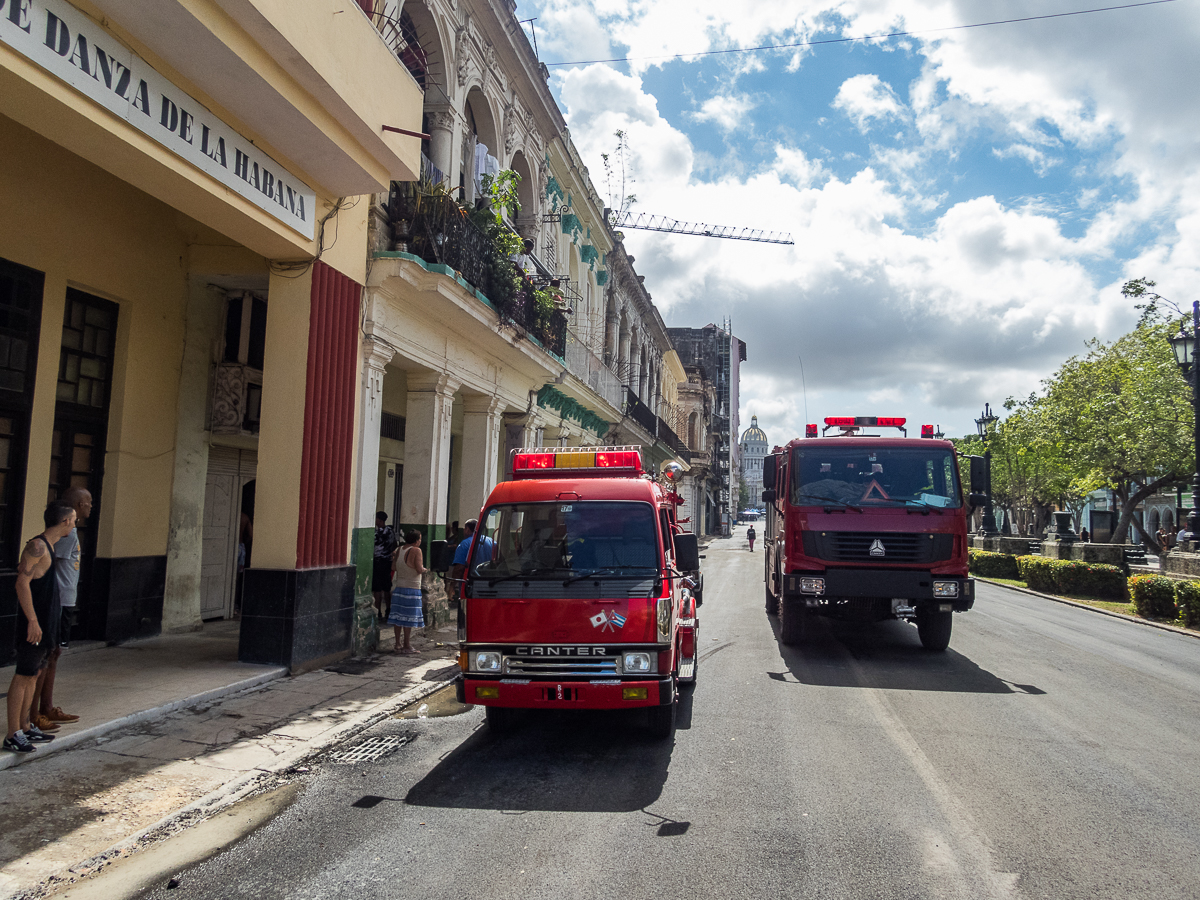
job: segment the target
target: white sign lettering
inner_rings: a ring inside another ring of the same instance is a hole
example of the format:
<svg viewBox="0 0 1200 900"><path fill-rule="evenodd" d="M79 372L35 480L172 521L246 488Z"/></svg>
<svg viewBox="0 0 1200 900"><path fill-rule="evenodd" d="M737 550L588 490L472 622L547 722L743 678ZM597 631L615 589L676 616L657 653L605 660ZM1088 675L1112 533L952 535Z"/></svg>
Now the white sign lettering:
<svg viewBox="0 0 1200 900"><path fill-rule="evenodd" d="M154 69L99 24L62 0L0 0L0 40L137 128L170 151L194 165L307 238L313 239L315 192Z"/></svg>

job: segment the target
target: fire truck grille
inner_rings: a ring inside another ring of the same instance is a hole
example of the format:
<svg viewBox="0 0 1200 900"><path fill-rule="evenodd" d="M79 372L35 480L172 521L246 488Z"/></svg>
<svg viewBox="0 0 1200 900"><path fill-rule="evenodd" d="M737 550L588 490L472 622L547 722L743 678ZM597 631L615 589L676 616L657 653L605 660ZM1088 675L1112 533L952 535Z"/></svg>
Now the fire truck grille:
<svg viewBox="0 0 1200 900"><path fill-rule="evenodd" d="M616 677L618 673L618 661L616 656L582 659L547 659L509 656L505 658L505 671L507 675L541 676L558 678L587 679L602 677Z"/></svg>
<svg viewBox="0 0 1200 900"><path fill-rule="evenodd" d="M952 555L954 536L946 534L925 534L854 532L803 532L805 556L836 562L930 563L950 559Z"/></svg>
<svg viewBox="0 0 1200 900"><path fill-rule="evenodd" d="M620 599L649 598L654 596L655 582L651 579L585 579L574 582L564 588L562 576L556 578L504 581L491 585L483 578L473 580L470 584L471 596L478 598L517 599Z"/></svg>

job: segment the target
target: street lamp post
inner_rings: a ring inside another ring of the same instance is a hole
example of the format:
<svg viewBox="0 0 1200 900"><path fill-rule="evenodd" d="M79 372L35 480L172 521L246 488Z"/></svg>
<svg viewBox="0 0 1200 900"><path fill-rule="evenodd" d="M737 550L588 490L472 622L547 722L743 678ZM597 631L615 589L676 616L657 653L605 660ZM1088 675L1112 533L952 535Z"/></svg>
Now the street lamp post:
<svg viewBox="0 0 1200 900"><path fill-rule="evenodd" d="M1192 507L1186 520L1185 539L1194 542L1200 534L1200 509L1197 502L1200 497L1200 366L1196 366L1195 355L1197 346L1200 342L1200 300L1193 303L1193 326L1190 334L1183 326L1177 335L1170 340L1178 365L1185 376L1190 374L1194 420L1194 442L1197 470L1192 479Z"/></svg>
<svg viewBox="0 0 1200 900"><path fill-rule="evenodd" d="M981 533L986 536L993 536L998 534L995 517L992 494L991 457L989 442L990 430L999 419L990 409L990 404L985 403L985 407L980 418L975 420L979 434L985 446L984 456L987 485L986 500L981 525Z"/></svg>

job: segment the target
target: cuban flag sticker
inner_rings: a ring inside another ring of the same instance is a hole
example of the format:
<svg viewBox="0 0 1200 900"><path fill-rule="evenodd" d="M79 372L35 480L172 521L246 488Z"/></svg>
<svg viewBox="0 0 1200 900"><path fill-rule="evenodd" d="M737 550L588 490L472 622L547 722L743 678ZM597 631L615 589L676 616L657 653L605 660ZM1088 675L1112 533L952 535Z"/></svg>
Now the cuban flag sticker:
<svg viewBox="0 0 1200 900"><path fill-rule="evenodd" d="M599 628L603 631L615 631L619 628L622 628L626 621L626 617L614 612L602 611L589 619L593 627Z"/></svg>

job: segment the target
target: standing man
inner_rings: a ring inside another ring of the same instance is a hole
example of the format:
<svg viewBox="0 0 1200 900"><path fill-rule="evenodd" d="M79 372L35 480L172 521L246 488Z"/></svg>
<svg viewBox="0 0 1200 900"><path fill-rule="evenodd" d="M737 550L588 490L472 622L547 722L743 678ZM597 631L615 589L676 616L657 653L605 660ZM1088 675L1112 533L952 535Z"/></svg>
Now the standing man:
<svg viewBox="0 0 1200 900"><path fill-rule="evenodd" d="M383 605L388 602L392 587L392 558L398 544L393 528L387 524L388 514L382 510L376 514L372 579L372 590L375 602L380 618L386 619L388 614Z"/></svg>
<svg viewBox="0 0 1200 900"><path fill-rule="evenodd" d="M461 588L463 577L465 573L468 555L478 523L478 519L470 519L465 522L465 533L462 539L457 545L450 573L450 579L452 586L451 601L457 603L461 593ZM478 561L487 561L492 558L493 544L492 539L483 534L480 539L481 549L477 557Z"/></svg>
<svg viewBox="0 0 1200 900"><path fill-rule="evenodd" d="M78 721L79 716L66 713L52 703L57 665L63 648L68 646L75 618L81 557L81 550L77 526L89 517L92 507L92 496L86 488L75 487L68 490L61 499L76 511L76 527L54 545L54 567L60 604L62 608L58 643L51 649L48 663L38 676L30 712L31 722L44 731L57 731L61 723Z"/></svg>
<svg viewBox="0 0 1200 900"><path fill-rule="evenodd" d="M757 534L752 524L748 530L747 535L750 553L754 551L754 544Z"/></svg>
<svg viewBox="0 0 1200 900"><path fill-rule="evenodd" d="M45 531L28 542L19 561L15 589L19 604L15 634L16 648L15 672L7 696L7 734L3 741L3 749L15 752L33 752L34 744L53 740L30 721L29 714L38 675L48 662L51 649L57 645L59 621L61 617L53 555L54 544L75 529L76 512L72 506L60 500L50 503L44 513Z"/></svg>

